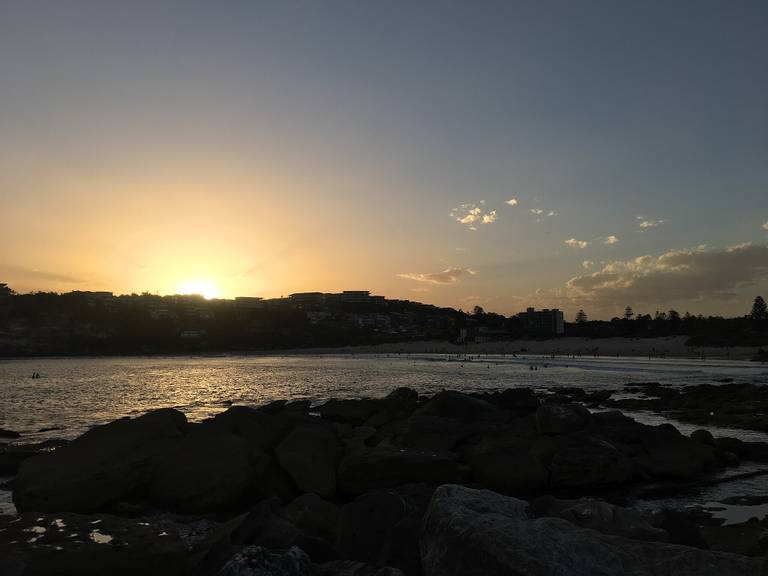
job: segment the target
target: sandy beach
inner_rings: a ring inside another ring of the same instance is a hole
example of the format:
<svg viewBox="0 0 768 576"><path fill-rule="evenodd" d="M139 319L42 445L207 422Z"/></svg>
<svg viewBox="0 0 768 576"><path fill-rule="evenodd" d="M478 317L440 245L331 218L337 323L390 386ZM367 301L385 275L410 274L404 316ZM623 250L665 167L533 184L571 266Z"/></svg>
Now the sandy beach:
<svg viewBox="0 0 768 576"><path fill-rule="evenodd" d="M404 342L365 346L292 350L286 353L305 354L406 354L429 353L462 354L517 354L521 353L546 355L634 357L708 358L717 359L748 360L753 359L757 354L759 347L692 347L686 345L687 336L658 338L616 338L594 339L574 337L567 337L545 340L523 340L462 344L461 345L443 341L430 341Z"/></svg>

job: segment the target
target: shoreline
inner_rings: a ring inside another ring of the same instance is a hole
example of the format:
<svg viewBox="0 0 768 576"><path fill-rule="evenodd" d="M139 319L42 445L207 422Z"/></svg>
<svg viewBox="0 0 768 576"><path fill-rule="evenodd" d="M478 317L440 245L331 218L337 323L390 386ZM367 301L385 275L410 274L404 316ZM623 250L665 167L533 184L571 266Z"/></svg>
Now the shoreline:
<svg viewBox="0 0 768 576"><path fill-rule="evenodd" d="M292 348L264 350L230 350L214 352L204 352L120 354L44 355L0 356L0 362L5 360L97 358L126 358L179 357L194 358L240 356L319 356L326 355L389 354L506 355L521 354L546 356L617 357L633 358L642 357L658 359L669 358L698 360L704 359L756 361L760 346L749 346L718 347L712 346L686 346L687 336L643 338L629 338L617 337L598 339L567 336L542 340L518 340L460 344L439 340L428 340L334 347Z"/></svg>

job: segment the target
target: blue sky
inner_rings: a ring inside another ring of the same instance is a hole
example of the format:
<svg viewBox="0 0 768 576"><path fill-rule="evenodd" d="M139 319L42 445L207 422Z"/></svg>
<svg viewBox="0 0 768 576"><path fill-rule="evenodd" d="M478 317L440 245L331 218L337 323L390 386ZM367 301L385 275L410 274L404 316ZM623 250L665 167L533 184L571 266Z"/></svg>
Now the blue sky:
<svg viewBox="0 0 768 576"><path fill-rule="evenodd" d="M768 5L763 2L129 2L0 2L0 279L21 290L103 289L172 292L193 279L215 282L223 295L253 294L275 296L296 291L366 288L387 295L467 308L475 304L511 314L529 304L591 310L593 317L610 316L629 303L643 312L672 307L705 313L741 314L757 292L766 292L768 187Z"/></svg>

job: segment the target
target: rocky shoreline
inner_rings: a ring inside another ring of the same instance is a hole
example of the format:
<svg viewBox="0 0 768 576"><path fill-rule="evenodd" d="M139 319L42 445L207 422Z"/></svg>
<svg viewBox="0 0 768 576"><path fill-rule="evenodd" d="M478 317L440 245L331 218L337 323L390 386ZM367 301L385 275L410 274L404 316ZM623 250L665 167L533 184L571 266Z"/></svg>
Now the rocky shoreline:
<svg viewBox="0 0 768 576"><path fill-rule="evenodd" d="M762 537L764 521L722 526L671 510L653 514L629 508L631 492L646 488L682 489L746 462L768 462L768 444L716 437L702 429L686 437L671 425L645 426L617 411L597 412L588 408L611 403L610 395L573 390L544 395L522 387L482 395L445 391L428 398L403 387L380 399L331 400L314 409L308 401L278 401L256 408L236 406L196 424L174 409L163 409L96 427L68 444L0 447L0 471L15 476L10 485L19 517L0 517L0 573L8 576L103 574L213 575L362 576L500 574L760 574L768 542ZM727 393L747 407L735 388Z"/></svg>

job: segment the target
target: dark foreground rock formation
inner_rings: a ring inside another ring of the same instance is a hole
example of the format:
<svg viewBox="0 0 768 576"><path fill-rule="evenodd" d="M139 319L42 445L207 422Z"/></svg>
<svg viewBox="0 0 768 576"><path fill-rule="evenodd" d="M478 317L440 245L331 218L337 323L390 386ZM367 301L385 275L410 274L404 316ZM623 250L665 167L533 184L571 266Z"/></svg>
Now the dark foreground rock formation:
<svg viewBox="0 0 768 576"><path fill-rule="evenodd" d="M707 551L678 545L630 539L583 528L560 518L532 518L525 501L501 496L486 490L474 490L454 485L444 485L436 490L424 521L421 543L424 571L427 576L561 576L585 575L598 576L633 575L716 576L727 574L759 574L763 560L738 555Z"/></svg>
<svg viewBox="0 0 768 576"><path fill-rule="evenodd" d="M17 460L18 474L12 483L13 497L21 518L0 520L0 575L67 575L71 574L252 575L385 576L431 574L682 574L670 556L699 568L699 574L748 574L759 560L692 549L679 544L707 547L706 540L695 525L687 532L619 505L631 490L647 485L673 486L699 480L766 449L698 432L687 438L670 425L644 426L618 412L595 413L561 395L539 397L526 388L476 395L445 391L427 399L408 389L399 389L382 399L332 400L312 411L309 401L277 402L258 408L235 406L201 423L191 423L177 410L166 409L96 427L62 448ZM476 557L475 567L451 559L461 551L469 559ZM452 530L472 535L472 545L462 542ZM761 546L752 546L749 554L762 554ZM523 566L540 571L513 572ZM598 495L613 502L583 498Z"/></svg>

